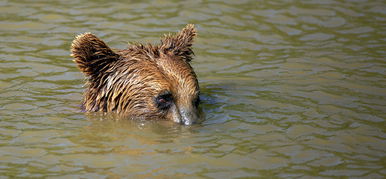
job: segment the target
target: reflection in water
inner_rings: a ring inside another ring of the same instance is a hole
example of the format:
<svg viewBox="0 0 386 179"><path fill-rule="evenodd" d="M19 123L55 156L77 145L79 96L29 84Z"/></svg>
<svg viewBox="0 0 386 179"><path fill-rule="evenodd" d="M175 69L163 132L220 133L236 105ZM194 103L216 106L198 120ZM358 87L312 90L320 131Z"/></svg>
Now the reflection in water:
<svg viewBox="0 0 386 179"><path fill-rule="evenodd" d="M225 178L248 177L277 178L312 178L316 177L337 178L385 178L386 173L384 161L386 145L385 131L386 107L385 44L386 4L381 1L247 1L217 2L186 1L176 2L166 1L144 2L88 2L82 1L60 2L43 1L35 2L24 1L0 2L1 19L0 24L0 151L0 176L16 177L115 178L124 177L133 178ZM112 120L97 114L86 115L78 110L84 83L82 75L71 60L69 49L73 37L79 33L91 31L101 37L114 48L123 49L129 41L154 42L159 40L159 34L176 31L189 22L198 26L198 37L194 47L196 55L193 64L200 82L205 119L202 123L191 126L180 126L166 121Z"/></svg>

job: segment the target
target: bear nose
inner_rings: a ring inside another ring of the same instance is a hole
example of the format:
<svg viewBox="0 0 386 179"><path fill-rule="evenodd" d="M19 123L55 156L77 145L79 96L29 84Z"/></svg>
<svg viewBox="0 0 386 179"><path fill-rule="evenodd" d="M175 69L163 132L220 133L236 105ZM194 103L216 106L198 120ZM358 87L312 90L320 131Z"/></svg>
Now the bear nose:
<svg viewBox="0 0 386 179"><path fill-rule="evenodd" d="M181 118L180 123L186 125L190 125L196 121L197 121L198 117L196 112L194 110L182 108L181 110L180 108L180 114Z"/></svg>
<svg viewBox="0 0 386 179"><path fill-rule="evenodd" d="M197 112L199 111L193 107L178 107L177 105L173 105L170 109L171 118L174 122L185 125L190 125L197 121L198 121L199 116Z"/></svg>

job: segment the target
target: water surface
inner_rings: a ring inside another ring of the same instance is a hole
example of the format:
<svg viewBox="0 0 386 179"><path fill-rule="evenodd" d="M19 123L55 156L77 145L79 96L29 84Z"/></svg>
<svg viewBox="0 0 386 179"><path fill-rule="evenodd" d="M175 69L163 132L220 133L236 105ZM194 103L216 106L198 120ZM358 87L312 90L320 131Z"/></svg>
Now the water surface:
<svg viewBox="0 0 386 179"><path fill-rule="evenodd" d="M386 167L386 3L380 0L276 1L133 1L128 2L98 1L79 1L59 2L43 1L0 1L0 175L6 177L121 178L246 178L250 177L275 178L386 178ZM189 23L196 24L199 34L194 45L195 57L193 64L199 79L206 119L201 125L179 126L167 122L115 120L107 120L95 114L86 115L78 110L85 80L69 55L70 44L76 34L91 31L114 48L125 48L130 41L157 42L162 34L177 31Z"/></svg>

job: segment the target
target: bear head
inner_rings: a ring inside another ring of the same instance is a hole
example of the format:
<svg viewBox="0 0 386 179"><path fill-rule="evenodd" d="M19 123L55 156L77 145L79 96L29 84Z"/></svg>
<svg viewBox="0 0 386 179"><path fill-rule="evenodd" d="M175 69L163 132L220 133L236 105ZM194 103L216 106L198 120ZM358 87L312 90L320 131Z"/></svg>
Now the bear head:
<svg viewBox="0 0 386 179"><path fill-rule="evenodd" d="M194 54L192 50L192 45L196 32L194 25L189 24L179 32L173 35L166 35L161 39L161 43L157 45L147 44L143 45L138 43L129 45L127 49L114 51L110 48L101 40L91 33L85 33L77 36L71 46L72 56L80 69L86 77L86 89L83 96L82 107L84 111L103 112L114 112L122 116L131 118L152 119L164 119L187 125L191 124L199 119L200 114L199 110L200 94L197 78L190 63Z"/></svg>

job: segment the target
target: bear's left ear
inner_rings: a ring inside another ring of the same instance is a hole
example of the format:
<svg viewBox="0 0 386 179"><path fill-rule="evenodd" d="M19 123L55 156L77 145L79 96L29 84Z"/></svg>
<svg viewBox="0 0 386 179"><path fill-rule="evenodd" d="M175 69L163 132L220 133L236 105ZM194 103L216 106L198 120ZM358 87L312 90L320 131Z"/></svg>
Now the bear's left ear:
<svg viewBox="0 0 386 179"><path fill-rule="evenodd" d="M71 56L75 58L74 60L77 64L79 68L86 76L91 77L95 77L100 74L106 71L113 62L119 59L119 55L115 53L101 40L94 35L90 33L83 33L85 34L78 35L73 42L71 46L71 52L72 52Z"/></svg>
<svg viewBox="0 0 386 179"><path fill-rule="evenodd" d="M164 35L166 36L161 39L160 51L166 54L171 51L174 55L179 56L184 60L189 63L192 59L192 55L194 55L192 48L193 39L196 35L196 30L193 24L188 24L187 26L178 33L174 35Z"/></svg>

